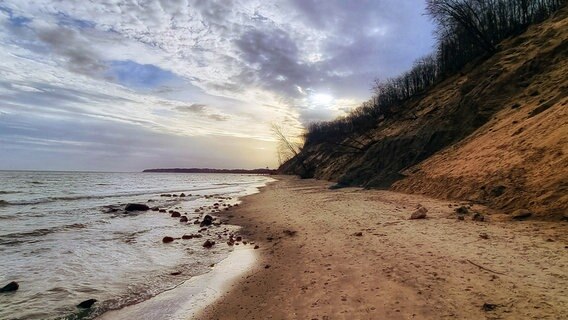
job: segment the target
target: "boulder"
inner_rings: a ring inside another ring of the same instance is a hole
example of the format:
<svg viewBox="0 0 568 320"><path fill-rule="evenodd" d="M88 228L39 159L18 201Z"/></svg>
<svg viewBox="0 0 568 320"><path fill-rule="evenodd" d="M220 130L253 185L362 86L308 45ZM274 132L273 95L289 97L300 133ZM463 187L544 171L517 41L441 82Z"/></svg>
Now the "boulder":
<svg viewBox="0 0 568 320"><path fill-rule="evenodd" d="M420 206L416 211L412 213L409 219L413 220L416 219L424 219L428 216L427 215L428 210L424 207Z"/></svg>
<svg viewBox="0 0 568 320"><path fill-rule="evenodd" d="M170 243L174 241L175 240L171 237L169 236L167 236L163 238L162 241L164 243Z"/></svg>
<svg viewBox="0 0 568 320"><path fill-rule="evenodd" d="M185 223L183 222L188 222L188 217L187 216L183 216L180 218L180 222Z"/></svg>
<svg viewBox="0 0 568 320"><path fill-rule="evenodd" d="M19 286L18 282L12 281L0 289L0 292L13 292L18 290Z"/></svg>
<svg viewBox="0 0 568 320"><path fill-rule="evenodd" d="M97 300L95 299L89 299L82 302L77 305L78 308L87 309L91 308L93 304L97 302Z"/></svg>
<svg viewBox="0 0 568 320"><path fill-rule="evenodd" d="M208 226L210 226L213 222L213 217L209 215L205 215L202 222L200 224L201 227Z"/></svg>
<svg viewBox="0 0 568 320"><path fill-rule="evenodd" d="M526 209L519 209L515 211L514 211L511 216L512 216L512 219L517 220L522 220L532 216L532 212Z"/></svg>
<svg viewBox="0 0 568 320"><path fill-rule="evenodd" d="M214 246L215 244L215 242L210 240L206 240L203 244L203 247L206 248L210 248Z"/></svg>
<svg viewBox="0 0 568 320"><path fill-rule="evenodd" d="M182 193L178 196L181 197L186 197L185 193Z"/></svg>
<svg viewBox="0 0 568 320"><path fill-rule="evenodd" d="M181 213L175 211L171 213L171 217L181 217Z"/></svg>
<svg viewBox="0 0 568 320"><path fill-rule="evenodd" d="M125 206L125 211L129 212L134 211L145 211L150 210L149 206L148 206L144 204L130 203Z"/></svg>

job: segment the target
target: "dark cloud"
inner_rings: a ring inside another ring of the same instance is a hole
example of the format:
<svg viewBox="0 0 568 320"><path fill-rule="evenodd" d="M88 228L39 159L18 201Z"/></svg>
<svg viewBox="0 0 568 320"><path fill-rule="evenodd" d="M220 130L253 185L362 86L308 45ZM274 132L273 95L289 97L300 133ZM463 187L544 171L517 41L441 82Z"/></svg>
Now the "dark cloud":
<svg viewBox="0 0 568 320"><path fill-rule="evenodd" d="M86 39L82 38L79 31L65 27L60 27L56 28L50 27L49 28L36 30L38 38L50 47L51 51L67 59L66 60L66 65L69 70L82 74L94 76L98 76L103 74L107 70L107 66L101 62L98 56L91 47Z"/></svg>
<svg viewBox="0 0 568 320"><path fill-rule="evenodd" d="M241 54L241 58L248 64L248 68L239 75L238 80L244 83L259 83L264 87L292 97L298 97L299 93L296 86L304 87L309 85L311 76L313 69L308 65L301 62L299 56L299 50L296 42L292 39L288 33L281 29L272 28L266 30L252 29L244 33L235 43Z"/></svg>
<svg viewBox="0 0 568 320"><path fill-rule="evenodd" d="M225 121L229 119L229 117L225 115L210 113L208 111L207 105L203 104L199 104L195 104L178 106L175 109L178 111L183 112L187 112L197 114L199 115L215 121Z"/></svg>

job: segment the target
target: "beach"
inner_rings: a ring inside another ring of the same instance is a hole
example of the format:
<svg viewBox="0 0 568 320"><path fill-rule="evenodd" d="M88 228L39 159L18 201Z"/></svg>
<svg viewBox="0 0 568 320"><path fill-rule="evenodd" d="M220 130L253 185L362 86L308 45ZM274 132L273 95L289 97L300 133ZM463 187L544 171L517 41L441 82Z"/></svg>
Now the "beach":
<svg viewBox="0 0 568 320"><path fill-rule="evenodd" d="M237 281L225 287L219 299L205 307L194 319L485 319L560 319L568 313L568 274L568 222L512 221L510 216L465 202L442 201L420 196L377 190L365 190L358 188L329 189L332 183L310 179L302 180L291 177L278 177L279 181L271 183L258 194L246 197L243 204L222 214L228 223L241 226L240 234L259 245L257 263ZM420 205L428 210L426 219L410 220L410 216ZM459 220L455 210L463 207L468 211Z"/></svg>

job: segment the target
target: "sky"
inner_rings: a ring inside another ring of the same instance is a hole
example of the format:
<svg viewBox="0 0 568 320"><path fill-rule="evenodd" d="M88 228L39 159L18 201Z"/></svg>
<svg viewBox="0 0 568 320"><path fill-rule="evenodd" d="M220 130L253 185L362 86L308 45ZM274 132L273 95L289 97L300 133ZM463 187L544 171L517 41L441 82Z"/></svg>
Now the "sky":
<svg viewBox="0 0 568 320"><path fill-rule="evenodd" d="M434 40L432 23L424 14L425 0L92 0L0 0L0 170L57 170L136 171L148 168L191 167L229 168L277 167L276 142L270 130L271 123L279 124L291 137L300 134L305 125L313 121L329 120L344 114L370 97L373 80L395 76L411 67L414 60L432 51Z"/></svg>

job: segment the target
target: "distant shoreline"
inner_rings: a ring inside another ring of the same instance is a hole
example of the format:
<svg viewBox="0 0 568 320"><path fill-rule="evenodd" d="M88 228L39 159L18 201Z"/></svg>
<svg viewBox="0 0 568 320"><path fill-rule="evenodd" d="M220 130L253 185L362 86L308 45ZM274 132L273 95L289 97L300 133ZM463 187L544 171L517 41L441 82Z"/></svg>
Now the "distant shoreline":
<svg viewBox="0 0 568 320"><path fill-rule="evenodd" d="M156 173L212 173L235 174L266 174L271 175L276 174L277 170L271 169L222 169L200 168L165 168L161 169L146 169L141 172Z"/></svg>

